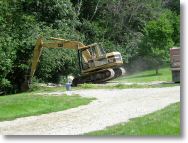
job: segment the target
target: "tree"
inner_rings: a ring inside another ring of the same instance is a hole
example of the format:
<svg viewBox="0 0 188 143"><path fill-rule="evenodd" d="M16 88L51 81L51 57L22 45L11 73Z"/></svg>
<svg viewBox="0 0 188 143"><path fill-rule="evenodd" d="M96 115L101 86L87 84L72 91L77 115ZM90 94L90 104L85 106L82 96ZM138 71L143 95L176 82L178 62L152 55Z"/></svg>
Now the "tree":
<svg viewBox="0 0 188 143"><path fill-rule="evenodd" d="M173 45L172 35L174 31L173 27L169 20L168 18L167 20L167 16L169 13L169 11L165 12L165 14L161 15L160 19L149 21L145 28L145 34L142 43L140 44L139 55L142 56L148 57L148 59L153 66L156 70L156 74L158 74L158 70L159 68L164 62L169 60L169 47L170 49Z"/></svg>

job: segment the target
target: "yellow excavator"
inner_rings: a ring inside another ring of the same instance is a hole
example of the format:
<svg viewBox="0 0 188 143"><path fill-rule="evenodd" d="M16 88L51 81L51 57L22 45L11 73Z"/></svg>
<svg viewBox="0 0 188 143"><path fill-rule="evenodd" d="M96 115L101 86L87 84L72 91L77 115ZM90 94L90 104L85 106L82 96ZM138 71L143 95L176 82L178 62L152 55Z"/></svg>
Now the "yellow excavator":
<svg viewBox="0 0 188 143"><path fill-rule="evenodd" d="M82 43L78 41L68 40L60 38L49 38L51 39L44 41L41 37L39 38L38 38L35 46L33 55L30 74L27 77L21 88L23 90L27 90L29 87L30 82L31 84L31 78L33 77L37 67L42 51L43 48L65 48L70 49L77 50L78 56L78 62L81 73L81 75L74 78L72 84L73 86L77 86L77 84L88 83L99 83L107 81L115 78L125 74L125 69L121 66L123 65L123 61L120 53L118 52L105 53L104 49L101 47L96 43L87 46Z"/></svg>

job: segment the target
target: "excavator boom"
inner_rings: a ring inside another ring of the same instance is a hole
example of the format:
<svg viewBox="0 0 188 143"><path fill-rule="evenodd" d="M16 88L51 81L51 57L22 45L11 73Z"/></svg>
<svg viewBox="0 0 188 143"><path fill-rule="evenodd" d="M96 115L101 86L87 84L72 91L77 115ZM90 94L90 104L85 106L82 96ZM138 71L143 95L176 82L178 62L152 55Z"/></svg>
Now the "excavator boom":
<svg viewBox="0 0 188 143"><path fill-rule="evenodd" d="M45 42L41 39L43 38L39 38L36 43L34 50L32 61L32 63L30 77L33 77L34 74L36 69L39 62L39 61L42 51L43 48L66 48L75 50L86 49L89 47L87 45L86 47L83 43L76 41L67 40L60 38L53 38L53 37L49 39L52 41L48 42ZM90 57L89 53L86 53L85 51L85 57L89 58Z"/></svg>

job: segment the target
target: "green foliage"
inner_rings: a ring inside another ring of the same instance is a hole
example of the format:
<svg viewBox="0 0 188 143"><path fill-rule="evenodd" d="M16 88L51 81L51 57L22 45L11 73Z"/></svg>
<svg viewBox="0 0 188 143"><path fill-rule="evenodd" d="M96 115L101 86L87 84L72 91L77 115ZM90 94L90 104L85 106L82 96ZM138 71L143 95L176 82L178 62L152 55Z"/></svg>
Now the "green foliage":
<svg viewBox="0 0 188 143"><path fill-rule="evenodd" d="M58 37L81 41L86 44L90 44L95 42L99 43L105 48L107 52L118 51L122 54L124 62L132 64L133 59L138 59L137 56L143 52L147 53L152 51L152 57L158 57L160 54L160 59L152 58L148 59L156 59L151 63L156 63L156 61L168 61L168 48L173 45L180 46L180 24L179 1L175 0L171 1L167 0L153 0L149 1L145 0L94 0L90 1L86 0L81 0L77 1L73 0L53 0L49 1L43 0L1 0L0 3L0 93L12 92L16 92L20 90L20 86L24 80L24 76L29 74L32 54L36 40L40 35L47 39L50 37ZM70 74L77 75L79 74L79 70L77 60L77 53L74 51L61 49L44 49L35 75L38 80L45 82L55 82L57 83L61 81L61 76L66 76Z"/></svg>
<svg viewBox="0 0 188 143"><path fill-rule="evenodd" d="M169 61L169 50L174 44L172 37L174 31L173 26L170 20L168 18L170 14L170 18L172 14L172 12L170 11L168 11L163 14L156 20L149 21L145 28L145 35L144 35L142 43L140 44L141 48L139 50L139 54L142 56L146 56L150 62L151 66L152 64L155 69L156 67L156 74L158 69L162 63Z"/></svg>
<svg viewBox="0 0 188 143"><path fill-rule="evenodd" d="M158 48L159 49L166 48L167 45L167 47L172 46L172 41L171 37L173 32L173 30L172 26L170 22L167 18L166 15L162 15L158 20L151 21L147 24L146 29L146 36L149 42L151 41L152 43L152 47Z"/></svg>
<svg viewBox="0 0 188 143"><path fill-rule="evenodd" d="M73 74L75 74L79 72L78 70L79 70L77 62L77 55L76 51L72 51L65 49L44 49L41 57L41 61L39 64L39 66L36 75L42 79L44 81L52 81L58 83L60 80L60 76L62 75L66 76L72 73ZM75 68L76 67L78 68ZM44 73L46 74L43 74Z"/></svg>

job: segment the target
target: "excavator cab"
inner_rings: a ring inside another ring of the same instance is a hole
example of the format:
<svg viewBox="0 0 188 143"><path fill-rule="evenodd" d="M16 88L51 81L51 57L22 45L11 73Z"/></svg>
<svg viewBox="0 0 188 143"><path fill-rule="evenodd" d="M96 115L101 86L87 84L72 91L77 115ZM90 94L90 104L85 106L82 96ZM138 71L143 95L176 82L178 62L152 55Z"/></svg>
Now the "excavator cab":
<svg viewBox="0 0 188 143"><path fill-rule="evenodd" d="M86 73L94 70L101 69L101 68L106 66L107 67L115 67L117 65L122 65L123 63L123 61L120 53L119 52L115 52L107 53L105 52L104 48L103 48L96 43L89 45L85 48L78 50L78 54L80 69L81 73Z"/></svg>
<svg viewBox="0 0 188 143"><path fill-rule="evenodd" d="M78 56L80 62L79 66L80 64L81 71L85 71L87 72L88 70L95 69L95 68L108 63L106 56L106 54L103 48L99 47L99 45L97 44L94 44L90 45L86 48L85 49L81 49L78 51L79 55Z"/></svg>

